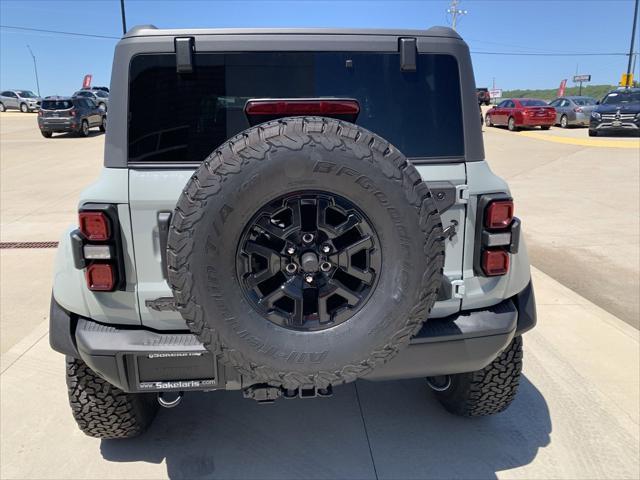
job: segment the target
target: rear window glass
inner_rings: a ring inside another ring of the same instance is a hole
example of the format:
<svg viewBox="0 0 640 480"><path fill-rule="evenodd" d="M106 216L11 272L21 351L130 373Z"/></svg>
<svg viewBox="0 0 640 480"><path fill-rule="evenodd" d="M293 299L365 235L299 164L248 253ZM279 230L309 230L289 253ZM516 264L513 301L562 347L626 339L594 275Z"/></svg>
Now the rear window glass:
<svg viewBox="0 0 640 480"><path fill-rule="evenodd" d="M73 107L72 100L43 100L41 107L44 110L58 110L69 109Z"/></svg>
<svg viewBox="0 0 640 480"><path fill-rule="evenodd" d="M541 100L520 100L521 105L526 107L539 106L546 106L548 105L545 101Z"/></svg>
<svg viewBox="0 0 640 480"><path fill-rule="evenodd" d="M246 100L253 98L290 98L323 97L354 98L360 102L360 112L356 123L384 137L409 157L462 157L464 152L459 74L456 59L449 55L419 54L416 72L401 72L398 53L296 52L257 52L253 53L195 53L194 74L182 75L176 73L175 54L138 55L132 59L130 74L128 148L129 162L200 162L225 140L249 127L244 111Z"/></svg>

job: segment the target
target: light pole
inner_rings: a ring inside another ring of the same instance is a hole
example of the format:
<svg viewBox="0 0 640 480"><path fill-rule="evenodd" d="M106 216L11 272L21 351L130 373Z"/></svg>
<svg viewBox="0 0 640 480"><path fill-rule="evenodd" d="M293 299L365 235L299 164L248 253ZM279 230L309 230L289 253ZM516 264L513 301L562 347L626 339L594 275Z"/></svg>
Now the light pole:
<svg viewBox="0 0 640 480"><path fill-rule="evenodd" d="M36 81L38 93L38 96L41 97L38 75L37 67L36 58L32 51L30 46L26 45L32 57L34 65L34 68Z"/></svg>
<svg viewBox="0 0 640 480"><path fill-rule="evenodd" d="M627 78L625 86L630 87L634 85L629 83L630 75L632 71L632 59L634 56L634 50L635 34L637 22L638 12L639 0L635 0L634 14L633 21L631 40L629 55L627 71Z"/></svg>
<svg viewBox="0 0 640 480"><path fill-rule="evenodd" d="M123 35L126 34L127 29L126 26L126 22L125 9L124 0L120 0L121 14L122 21Z"/></svg>

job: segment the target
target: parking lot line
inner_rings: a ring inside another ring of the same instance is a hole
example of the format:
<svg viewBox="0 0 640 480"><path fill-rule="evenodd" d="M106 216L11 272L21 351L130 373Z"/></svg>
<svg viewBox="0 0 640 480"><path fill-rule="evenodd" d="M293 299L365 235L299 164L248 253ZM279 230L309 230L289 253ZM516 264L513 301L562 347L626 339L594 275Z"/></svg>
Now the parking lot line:
<svg viewBox="0 0 640 480"><path fill-rule="evenodd" d="M640 138L637 142L611 139L585 138L579 138L563 137L556 135L551 135L546 133L534 131L522 131L517 134L525 137L557 143L591 147L612 148L635 149L640 149Z"/></svg>

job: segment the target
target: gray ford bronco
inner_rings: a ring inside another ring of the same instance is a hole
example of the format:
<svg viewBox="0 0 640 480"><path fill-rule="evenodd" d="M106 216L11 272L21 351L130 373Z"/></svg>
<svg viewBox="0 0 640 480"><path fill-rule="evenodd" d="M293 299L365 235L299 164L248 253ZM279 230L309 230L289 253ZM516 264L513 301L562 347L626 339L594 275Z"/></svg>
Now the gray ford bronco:
<svg viewBox="0 0 640 480"><path fill-rule="evenodd" d="M161 30L148 26L131 29L116 47L112 71L109 119L102 174L80 197L78 223L65 232L58 248L50 316L50 346L65 355L70 407L79 426L89 436L120 439L141 434L153 419L159 406L176 406L185 391L237 390L258 402L332 395L333 389L358 379L370 381L422 378L449 412L465 416L489 415L506 409L516 394L522 367L522 334L537 323L527 252L506 182L494 175L485 160L474 78L468 47L453 30L437 27L425 31L365 30Z"/></svg>

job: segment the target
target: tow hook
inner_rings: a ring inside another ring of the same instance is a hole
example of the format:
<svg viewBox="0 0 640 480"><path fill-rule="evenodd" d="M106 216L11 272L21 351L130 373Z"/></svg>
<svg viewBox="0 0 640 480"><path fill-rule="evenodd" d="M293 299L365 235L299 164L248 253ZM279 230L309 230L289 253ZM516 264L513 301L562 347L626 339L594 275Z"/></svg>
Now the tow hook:
<svg viewBox="0 0 640 480"><path fill-rule="evenodd" d="M166 399L167 392L162 392L158 393L157 398L158 402L162 407L167 408L172 408L176 407L180 404L184 394L183 390L176 393L176 397L172 399Z"/></svg>

